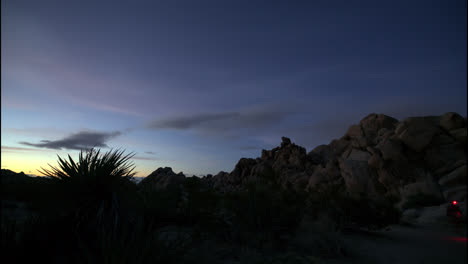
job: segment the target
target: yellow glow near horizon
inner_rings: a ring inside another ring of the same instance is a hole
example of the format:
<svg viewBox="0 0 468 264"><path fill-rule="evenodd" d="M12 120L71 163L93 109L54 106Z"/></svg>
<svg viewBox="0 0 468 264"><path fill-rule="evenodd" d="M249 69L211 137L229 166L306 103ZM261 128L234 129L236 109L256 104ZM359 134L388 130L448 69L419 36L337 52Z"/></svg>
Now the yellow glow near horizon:
<svg viewBox="0 0 468 264"><path fill-rule="evenodd" d="M34 174L38 176L44 176L39 171L42 167L46 169L50 168L49 164L53 166L58 166L57 160L58 162L57 154L63 158L68 158L67 153L60 151L51 151L47 150L41 151L14 151L2 149L1 154L1 169L8 169L17 173L22 172L26 174ZM140 165L134 170L138 173L134 176L140 177L148 176L151 172L151 170L142 166L141 162L136 161L134 165ZM69 154L75 161L78 159L78 155Z"/></svg>
<svg viewBox="0 0 468 264"><path fill-rule="evenodd" d="M11 170L15 172L20 172L22 171L27 174L34 174L39 176L43 175L38 171L41 167L48 168L48 163L52 165L57 165L57 158L56 153L45 151L37 151L32 152L24 151L10 151L2 149L1 154L2 154L1 163L1 168Z"/></svg>

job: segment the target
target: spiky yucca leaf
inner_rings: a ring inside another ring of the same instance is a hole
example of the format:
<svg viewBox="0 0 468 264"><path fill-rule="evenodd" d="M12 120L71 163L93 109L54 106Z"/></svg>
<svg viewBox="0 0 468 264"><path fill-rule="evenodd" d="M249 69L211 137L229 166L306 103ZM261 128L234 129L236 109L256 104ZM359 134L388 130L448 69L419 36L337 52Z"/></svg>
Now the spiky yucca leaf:
<svg viewBox="0 0 468 264"><path fill-rule="evenodd" d="M92 179L101 179L107 181L129 179L135 175L134 171L134 164L128 161L134 156L133 152L124 156L123 151L115 150L116 151L111 150L101 155L100 150L90 149L85 152L80 151L78 163L75 162L69 154L68 157L68 161L58 156L59 167L55 167L49 164L51 168L50 170L42 168L41 173L53 179L65 181L80 181Z"/></svg>
<svg viewBox="0 0 468 264"><path fill-rule="evenodd" d="M46 169L42 168L42 173L56 182L60 195L59 199L64 203L65 210L76 215L79 223L84 222L88 222L93 219L101 223L108 221L117 222L119 213L120 197L125 194L131 184L131 178L136 174L133 171L135 167L130 160L134 155L133 153L125 155L123 150L111 150L103 154L99 150L91 149L86 151L80 151L78 162L75 162L69 154L67 160L58 156L58 168L49 164L50 169Z"/></svg>

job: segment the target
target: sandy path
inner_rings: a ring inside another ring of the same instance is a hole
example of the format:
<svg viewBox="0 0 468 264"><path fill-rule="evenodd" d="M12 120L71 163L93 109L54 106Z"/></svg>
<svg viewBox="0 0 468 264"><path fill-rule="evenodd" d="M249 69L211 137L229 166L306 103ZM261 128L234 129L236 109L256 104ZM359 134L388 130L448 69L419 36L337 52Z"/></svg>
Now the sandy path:
<svg viewBox="0 0 468 264"><path fill-rule="evenodd" d="M428 225L418 225L413 227L405 226L392 226L390 231L367 232L361 231L347 231L343 237L345 246L349 249L352 257L352 263L369 263L402 264L408 263L417 264L432 264L438 263L459 264L466 263L467 257L466 227L461 226L457 228L453 227Z"/></svg>

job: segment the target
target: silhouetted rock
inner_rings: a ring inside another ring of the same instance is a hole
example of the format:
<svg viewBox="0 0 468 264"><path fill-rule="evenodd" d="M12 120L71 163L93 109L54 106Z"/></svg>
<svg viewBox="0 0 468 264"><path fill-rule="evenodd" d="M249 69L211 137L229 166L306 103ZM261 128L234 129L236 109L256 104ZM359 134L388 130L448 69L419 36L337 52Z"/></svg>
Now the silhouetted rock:
<svg viewBox="0 0 468 264"><path fill-rule="evenodd" d="M359 124L351 125L342 138L333 140L327 145L318 146L308 153L304 148L295 144L287 137L282 137L280 146L269 150L262 150L260 158L241 158L231 173L221 172L214 176L201 178L203 182L220 192L228 192L243 189L249 183L260 181L272 181L284 187L291 186L298 190L314 191L327 186L339 185L348 195L358 197L363 194L371 198L378 199L385 196L397 196L400 207L411 197L420 193L443 199L466 200L466 119L455 113L448 113L441 116L413 117L407 118L400 122L394 118L381 114L371 114L362 119ZM170 168L160 168L144 179L139 185L149 185L156 189L182 183L186 177L174 173Z"/></svg>
<svg viewBox="0 0 468 264"><path fill-rule="evenodd" d="M31 180L33 178L27 175L23 172L17 173L7 169L1 169L1 177L0 175L1 182L2 184L17 183L23 183Z"/></svg>
<svg viewBox="0 0 468 264"><path fill-rule="evenodd" d="M363 194L373 197L395 195L399 197L401 206L410 196L422 193L447 199L466 199L466 120L455 113L448 113L441 116L413 117L407 118L400 122L394 118L381 114L370 114L355 125L351 125L343 137L331 141L329 145L320 145L307 154L305 149L291 142L290 138L282 137L280 146L269 150L262 150L261 157L256 159L241 159L231 173L222 173L213 177L216 187L223 190L238 189L248 182L254 181L263 174L268 174L271 179L284 186L291 185L296 189L313 190L327 185L340 184L344 186L349 195L356 196Z"/></svg>
<svg viewBox="0 0 468 264"><path fill-rule="evenodd" d="M186 177L181 171L179 174L174 173L170 167L161 168L160 167L142 180L138 185L141 188L153 190L159 190L176 187L180 186L184 181Z"/></svg>
<svg viewBox="0 0 468 264"><path fill-rule="evenodd" d="M44 183L49 183L50 179L48 177L38 176L34 177L27 175L23 172L17 173L7 169L2 169L1 171L0 180L1 184L23 184Z"/></svg>
<svg viewBox="0 0 468 264"><path fill-rule="evenodd" d="M281 139L282 139L281 147L283 147L291 144L291 140L290 139L286 137L282 137Z"/></svg>
<svg viewBox="0 0 468 264"><path fill-rule="evenodd" d="M466 127L465 121L463 117L457 114L457 113L450 112L445 114L440 118L440 126L446 130L449 131L461 128Z"/></svg>

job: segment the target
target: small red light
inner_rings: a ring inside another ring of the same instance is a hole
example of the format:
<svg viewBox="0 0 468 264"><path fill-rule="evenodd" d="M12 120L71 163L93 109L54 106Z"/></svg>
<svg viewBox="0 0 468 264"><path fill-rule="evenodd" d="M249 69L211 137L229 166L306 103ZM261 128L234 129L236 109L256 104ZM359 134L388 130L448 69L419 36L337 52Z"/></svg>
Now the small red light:
<svg viewBox="0 0 468 264"><path fill-rule="evenodd" d="M455 205L457 204L457 201L452 201L452 204Z"/></svg>

